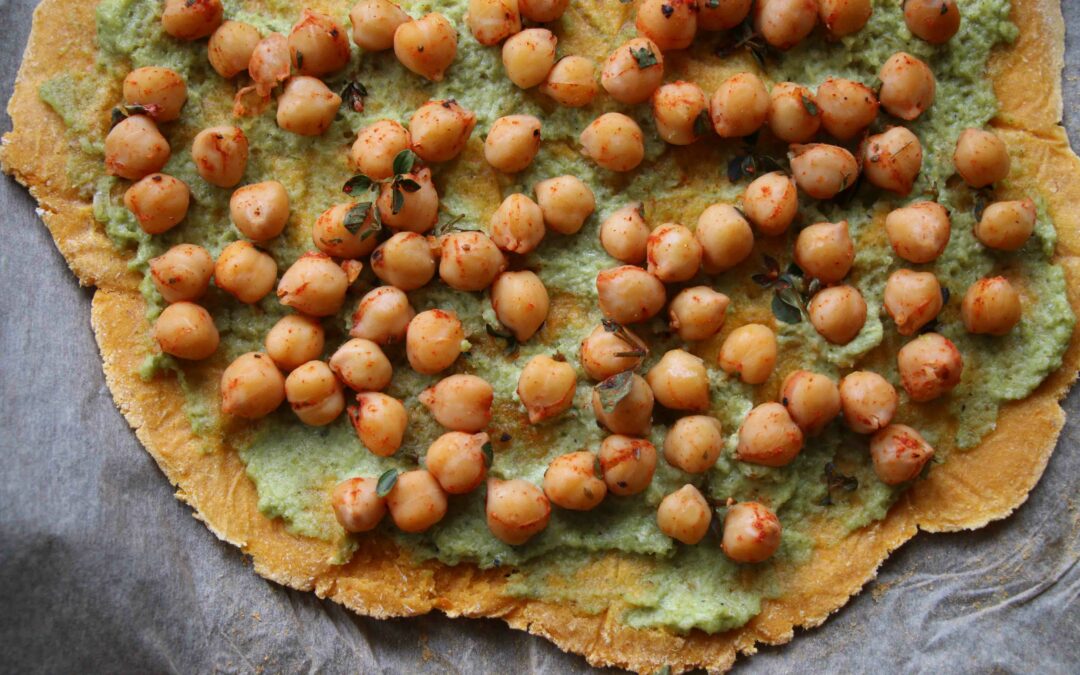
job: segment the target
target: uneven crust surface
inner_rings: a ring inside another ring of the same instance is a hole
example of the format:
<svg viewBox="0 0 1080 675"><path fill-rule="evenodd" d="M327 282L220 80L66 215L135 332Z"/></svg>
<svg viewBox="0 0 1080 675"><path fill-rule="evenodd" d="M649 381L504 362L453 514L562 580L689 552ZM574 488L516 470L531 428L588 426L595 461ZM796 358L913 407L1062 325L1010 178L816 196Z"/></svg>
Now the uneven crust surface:
<svg viewBox="0 0 1080 675"><path fill-rule="evenodd" d="M280 521L269 520L257 510L257 493L232 447L205 448L205 439L194 437L183 410L184 395L175 380L159 377L144 383L136 370L149 349L144 301L137 288L140 280L91 216L91 206L66 183L67 144L63 122L37 97L38 85L62 71L94 63L93 1L44 0L36 12L33 30L9 109L16 130L4 138L3 167L31 190L57 245L82 284L97 286L91 317L114 400L141 441L194 512L216 535L250 554L258 574L290 587L313 591L370 617L411 616L437 609L451 616L500 617L513 627L544 636L566 650L584 654L590 663L650 671L669 665L676 672L690 668L727 669L739 653L754 653L756 643L780 644L792 639L794 628L818 626L872 578L888 554L922 529L929 531L972 529L1008 515L1024 501L1044 470L1065 418L1059 403L1080 367L1080 345L1075 334L1062 365L1031 397L1003 408L996 430L975 450L954 454L894 505L886 519L839 539L823 530L810 561L794 570L780 598L764 601L762 612L744 628L712 636L697 631L681 637L661 630L633 630L604 613L589 616L565 605L503 597L504 572L412 562L388 541L368 538L347 566L331 565L332 544L289 534ZM1059 121L1064 29L1059 6L1051 0L1014 0L1013 19L1021 30L1018 41L992 59L991 70L1002 111L993 122L1013 150L1014 164L1024 168L1003 198L1041 193L1058 230L1057 260L1067 271L1072 309L1080 316L1080 218L1073 205L1080 202L1080 161L1071 151ZM627 566L610 557L590 566L590 583L612 585L633 577ZM98 103L105 109L118 95L103 86Z"/></svg>

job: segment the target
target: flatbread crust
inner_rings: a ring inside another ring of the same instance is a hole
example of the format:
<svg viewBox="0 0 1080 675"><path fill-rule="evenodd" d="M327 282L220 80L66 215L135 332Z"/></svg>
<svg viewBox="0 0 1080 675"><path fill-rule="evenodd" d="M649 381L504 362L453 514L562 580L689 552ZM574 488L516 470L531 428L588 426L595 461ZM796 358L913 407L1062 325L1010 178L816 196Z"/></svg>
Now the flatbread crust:
<svg viewBox="0 0 1080 675"><path fill-rule="evenodd" d="M269 520L257 510L257 493L236 453L229 447L205 448L206 440L193 435L182 409L184 397L176 381L164 377L144 382L135 374L149 347L144 301L137 288L140 280L91 216L91 205L69 185L66 170L68 148L62 121L37 96L40 83L66 70L94 64L94 0L44 0L35 12L33 29L9 107L15 130L4 137L3 169L29 188L58 247L82 284L96 286L91 317L110 389L121 412L177 490L176 494L218 537L243 549L264 578L338 602L357 612L374 617L413 616L437 609L450 616L499 617L513 627L546 637L565 650L583 654L591 664L651 672L668 665L675 672L697 667L713 670L729 669L738 654L754 654L757 643L782 644L792 639L794 628L818 626L872 578L887 555L921 530L935 532L977 528L1004 517L1021 505L1043 472L1065 419L1059 403L1080 368L1080 341L1075 333L1062 364L1028 399L1004 406L996 429L977 449L953 455L897 502L884 520L839 538L824 530L809 562L799 567L780 598L764 601L762 612L743 628L714 636L696 630L683 637L660 630L635 630L617 622L609 611L590 616L568 605L502 597L505 577L501 571L411 561L387 540L366 538L347 566L332 565L333 544L289 534L280 520ZM1080 202L1080 160L1072 153L1061 125L1060 77L1063 63L1064 25L1058 3L1051 0L1013 0L1013 19L1022 31L1017 42L993 55L990 68L1002 112L992 121L1025 171L1012 185L1015 196L1042 193L1058 229L1057 261L1066 269L1071 307L1080 316L1080 214L1072 206ZM590 583L617 584L634 580L631 568L603 559L589 568ZM115 90L98 92L103 111L118 97Z"/></svg>

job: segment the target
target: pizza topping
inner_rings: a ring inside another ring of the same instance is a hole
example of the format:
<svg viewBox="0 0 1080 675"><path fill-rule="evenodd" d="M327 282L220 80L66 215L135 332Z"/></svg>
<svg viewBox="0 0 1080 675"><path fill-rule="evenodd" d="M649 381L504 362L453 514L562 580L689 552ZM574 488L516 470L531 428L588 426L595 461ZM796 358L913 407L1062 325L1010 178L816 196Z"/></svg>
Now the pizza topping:
<svg viewBox="0 0 1080 675"><path fill-rule="evenodd" d="M224 9L220 0L166 0L164 10L161 17L162 26L166 33L178 39L190 41L199 39L210 35L221 24L224 13Z"/></svg>
<svg viewBox="0 0 1080 675"><path fill-rule="evenodd" d="M393 164L396 157L403 151L409 149L411 142L410 132L401 124L392 120L383 119L375 122L364 128L359 132L350 152L351 163L359 173L375 181L387 180L395 175Z"/></svg>
<svg viewBox="0 0 1080 675"><path fill-rule="evenodd" d="M736 27L746 19L751 9L751 0L704 0L700 4L698 10L698 28L705 31L713 31L728 30Z"/></svg>
<svg viewBox="0 0 1080 675"><path fill-rule="evenodd" d="M641 338L628 329L614 322L602 326L598 326L582 341L579 352L579 356L581 367L591 379L601 381L621 372L635 369L640 365L648 350ZM610 326L615 330L607 330L606 325Z"/></svg>
<svg viewBox="0 0 1080 675"><path fill-rule="evenodd" d="M221 251L215 264L214 275L215 285L244 303L251 304L258 302L273 289L277 273L277 265L273 258L247 241L237 241L229 244Z"/></svg>
<svg viewBox="0 0 1080 675"><path fill-rule="evenodd" d="M934 75L926 63L905 52L896 52L882 66L879 72L879 78L882 83L879 93L881 105L889 113L901 119L910 121L915 119L931 106L935 96L936 86Z"/></svg>
<svg viewBox="0 0 1080 675"><path fill-rule="evenodd" d="M725 554L735 562L744 563L759 563L771 557L780 546L782 528L779 520L774 512L762 504L755 502L742 502L729 507L724 520L721 546Z"/></svg>
<svg viewBox="0 0 1080 675"><path fill-rule="evenodd" d="M281 303L311 316L321 317L336 314L342 307L349 282L346 272L326 254L318 251L309 251L296 260L282 276L277 288L277 295Z"/></svg>
<svg viewBox="0 0 1080 675"><path fill-rule="evenodd" d="M540 87L540 91L561 105L569 107L581 107L591 102L598 92L599 86L595 79L595 64L589 59L581 56L571 55L560 59L551 69L545 81Z"/></svg>
<svg viewBox="0 0 1080 675"><path fill-rule="evenodd" d="M271 93L276 86L288 78L291 72L291 60L287 38L279 33L272 33L258 42L253 51L248 66L249 75L255 83L254 90L259 96L268 101Z"/></svg>
<svg viewBox="0 0 1080 675"><path fill-rule="evenodd" d="M564 235L576 234L596 209L596 200L593 192L585 182L573 175L564 175L541 181L534 186L536 200L543 214L545 224L549 229Z"/></svg>
<svg viewBox="0 0 1080 675"><path fill-rule="evenodd" d="M932 44L942 44L949 41L958 31L961 23L961 16L955 0L905 0L903 4L903 15L908 28L913 35Z"/></svg>
<svg viewBox="0 0 1080 675"><path fill-rule="evenodd" d="M484 142L484 154L487 161L493 168L504 173L517 173L528 167L532 162L541 145L541 121L532 115L509 115L495 120L490 129Z"/></svg>
<svg viewBox="0 0 1080 675"><path fill-rule="evenodd" d="M542 326L547 317L550 304L548 293L543 283L535 273L526 270L514 272L504 272L495 279L491 287L490 295L492 307L499 321L511 331L518 342L524 342L531 338Z"/></svg>
<svg viewBox="0 0 1080 675"><path fill-rule="evenodd" d="M935 275L931 272L917 272L905 269L900 269L891 274L888 279L883 294L883 304L885 309L895 322L897 332L901 335L912 335L937 317L944 304L942 289Z"/></svg>
<svg viewBox="0 0 1080 675"><path fill-rule="evenodd" d="M667 283L686 281L692 278L698 273L702 258L702 247L690 229L675 223L666 223L653 230L647 240L647 249L648 271L662 281Z"/></svg>
<svg viewBox="0 0 1080 675"><path fill-rule="evenodd" d="M780 391L781 401L794 421L807 437L818 435L841 411L841 401L838 387L835 381L826 375L804 370L795 370L785 378Z"/></svg>
<svg viewBox="0 0 1080 675"><path fill-rule="evenodd" d="M852 285L841 285L820 290L812 298L806 309L809 320L819 334L831 343L841 345L847 344L857 336L865 323L867 314L867 305L860 291Z"/></svg>
<svg viewBox="0 0 1080 675"><path fill-rule="evenodd" d="M744 214L734 206L727 204L712 204L699 215L694 235L702 249L702 269L709 274L715 274L728 270L748 258L753 249L754 243L753 232Z"/></svg>
<svg viewBox="0 0 1080 675"><path fill-rule="evenodd" d="M651 482L657 465L657 452L652 443L644 439L615 434L605 438L600 447L598 456L605 483L612 494L623 496L637 494L644 491Z"/></svg>
<svg viewBox="0 0 1080 675"><path fill-rule="evenodd" d="M818 280L825 285L840 282L850 271L855 259L854 245L850 236L847 220L836 223L818 223L811 225L800 231L795 243L794 254L795 261L808 278Z"/></svg>
<svg viewBox="0 0 1080 675"><path fill-rule="evenodd" d="M530 482L519 479L506 480L488 479L485 509L487 524L492 533L503 542L512 545L521 545L546 528L550 519L551 507L548 499L540 488Z"/></svg>
<svg viewBox="0 0 1080 675"><path fill-rule="evenodd" d="M685 472L696 474L704 473L713 467L723 451L725 442L720 421L708 415L690 415L679 419L669 429L664 439L663 446L664 458L671 465Z"/></svg>
<svg viewBox="0 0 1080 675"><path fill-rule="evenodd" d="M311 240L323 253L337 258L356 259L371 253L378 244L378 239L375 235L381 228L375 217L378 209L372 208L371 202L343 203L332 206L321 214L312 225Z"/></svg>
<svg viewBox="0 0 1080 675"><path fill-rule="evenodd" d="M967 184L974 188L982 188L1002 180L1008 176L1011 162L1007 147L1003 140L993 132L979 129L966 129L959 135L953 156L953 160L956 170Z"/></svg>
<svg viewBox="0 0 1080 675"><path fill-rule="evenodd" d="M577 382L577 377L573 367L565 361L559 361L545 355L537 355L527 362L520 374L516 391L528 414L529 422L533 424L555 417L569 409L573 403Z"/></svg>
<svg viewBox="0 0 1080 675"><path fill-rule="evenodd" d="M219 343L219 334L209 313L199 305L184 301L168 305L157 318L152 329L152 336L164 353L180 358L190 360L200 360L210 357L216 350Z"/></svg>
<svg viewBox="0 0 1080 675"><path fill-rule="evenodd" d="M879 103L873 91L862 83L846 79L829 77L819 86L814 100L821 112L823 129L843 142L854 138L874 121L877 115Z"/></svg>
<svg viewBox="0 0 1080 675"><path fill-rule="evenodd" d="M885 220L885 229L891 245L899 257L910 262L919 264L931 262L941 255L950 239L951 231L950 213L937 202L923 201L890 211Z"/></svg>
<svg viewBox="0 0 1080 675"><path fill-rule="evenodd" d="M194 138L191 153L197 171L204 180L216 186L226 188L233 187L241 181L247 165L249 152L248 140L242 130L233 126L217 126L202 130Z"/></svg>
<svg viewBox="0 0 1080 675"><path fill-rule="evenodd" d="M464 494L471 491L481 484L486 476L487 463L483 447L490 444L488 434L484 433L469 434L452 430L440 436L429 447L424 458L424 465L448 494Z"/></svg>
<svg viewBox="0 0 1080 675"><path fill-rule="evenodd" d="M242 234L255 241L266 241L278 236L283 230L288 220L290 212L290 203L288 193L279 181L266 181L241 187L234 191L229 202L230 215L233 223Z"/></svg>
<svg viewBox="0 0 1080 675"><path fill-rule="evenodd" d="M122 85L124 103L128 106L140 106L145 109L154 111L152 117L160 122L177 120L187 99L187 86L182 76L168 68L150 66L136 69L130 72L125 78Z"/></svg>
<svg viewBox="0 0 1080 675"><path fill-rule="evenodd" d="M912 401L923 402L936 399L950 392L959 383L963 369L963 361L960 353L953 342L937 333L926 333L905 344L897 353L897 365L902 385Z"/></svg>
<svg viewBox="0 0 1080 675"><path fill-rule="evenodd" d="M612 433L639 436L647 435L651 427L654 398L653 391L645 379L631 371L623 371L607 378L594 387L591 404L598 423Z"/></svg>
<svg viewBox="0 0 1080 675"><path fill-rule="evenodd" d="M821 125L820 111L814 101L813 93L805 86L789 82L783 82L773 85L770 95L770 102L768 112L768 125L773 134L779 139L789 143L805 143L813 139Z"/></svg>
<svg viewBox="0 0 1080 675"><path fill-rule="evenodd" d="M499 248L512 253L526 254L534 250L541 242L546 232L542 209L525 194L515 193L506 197L492 215L489 222L489 231L492 239Z"/></svg>
<svg viewBox="0 0 1080 675"><path fill-rule="evenodd" d="M380 523L386 513L386 503L385 498L377 494L376 486L377 482L375 478L355 477L339 483L332 492L331 501L337 522L348 532L358 533L372 530Z"/></svg>
<svg viewBox="0 0 1080 675"><path fill-rule="evenodd" d="M597 276L596 283L600 308L604 316L621 324L635 323L647 320L659 313L666 301L666 291L663 284L656 276L638 267L627 265L601 271Z"/></svg>
<svg viewBox="0 0 1080 675"><path fill-rule="evenodd" d="M443 519L447 510L447 495L431 473L423 469L401 472L386 496L386 502L395 525L400 530L412 533L423 532Z"/></svg>
<svg viewBox="0 0 1080 675"><path fill-rule="evenodd" d="M392 48L394 33L398 26L410 21L410 17L400 6L389 0L359 0L350 11L353 41L366 52L383 51Z"/></svg>
<svg viewBox="0 0 1080 675"><path fill-rule="evenodd" d="M544 473L543 484L544 493L552 503L563 508L578 511L592 510L602 502L607 492L607 486L600 476L597 457L590 451L578 451L557 457L550 464Z"/></svg>
<svg viewBox="0 0 1080 675"><path fill-rule="evenodd" d="M356 392L381 391L389 385L393 372L392 365L379 346L372 341L360 338L353 338L341 345L330 358L329 365L331 369L345 385Z"/></svg>
<svg viewBox="0 0 1080 675"><path fill-rule="evenodd" d="M190 200L190 190L184 182L168 174L152 173L129 186L124 195L124 204L135 217L143 231L149 234L162 234L178 224L187 216Z"/></svg>
<svg viewBox="0 0 1080 675"><path fill-rule="evenodd" d="M580 136L583 154L593 160L600 166L611 171L622 172L630 171L638 166L644 158L644 137L640 127L633 119L621 113L609 112L598 117L586 127Z"/></svg>
<svg viewBox="0 0 1080 675"><path fill-rule="evenodd" d="M106 137L104 146L106 170L108 174L131 180L137 180L161 170L169 159L171 153L169 144L150 117L140 114L127 117L114 126Z"/></svg>
<svg viewBox="0 0 1080 675"><path fill-rule="evenodd" d="M299 366L290 373L285 381L286 398L297 417L306 424L314 426L324 426L334 421L344 410L345 404L342 386L326 363L318 360L312 360Z"/></svg>
<svg viewBox="0 0 1080 675"><path fill-rule="evenodd" d="M376 223L382 223L393 229L424 233L434 228L438 220L440 203L438 194L432 180L431 170L427 167L423 167L410 173L397 174L394 179L380 184L377 205L377 213L370 214Z"/></svg>
<svg viewBox="0 0 1080 675"><path fill-rule="evenodd" d="M870 452L875 472L880 480L890 485L896 485L916 478L934 454L934 450L917 431L908 426L900 424L893 424L880 431L873 436L870 443Z"/></svg>
<svg viewBox="0 0 1080 675"><path fill-rule="evenodd" d="M266 353L281 370L288 372L309 361L319 358L325 346L325 331L316 319L297 314L291 314L280 318L268 332L265 341Z"/></svg>
<svg viewBox="0 0 1080 675"><path fill-rule="evenodd" d="M601 245L610 256L623 263L636 264L644 261L646 257L647 241L650 229L643 216L641 202L636 202L620 208L611 213L600 226L599 237Z"/></svg>
<svg viewBox="0 0 1080 675"><path fill-rule="evenodd" d="M451 22L442 14L433 12L417 20L402 23L394 32L393 46L396 57L407 68L418 75L432 81L438 82L443 79L445 71L455 59L457 52L457 32Z"/></svg>
<svg viewBox="0 0 1080 675"><path fill-rule="evenodd" d="M712 96L709 107L711 120L716 133L722 138L744 137L754 133L764 125L768 118L770 98L767 90L761 79L753 73L745 72L734 75L723 82Z"/></svg>
<svg viewBox="0 0 1080 675"><path fill-rule="evenodd" d="M821 21L830 34L835 37L842 37L859 31L865 26L873 11L871 0L818 0L818 10Z"/></svg>
<svg viewBox="0 0 1080 675"><path fill-rule="evenodd" d="M985 208L974 230L975 237L984 245L998 250L1015 251L1025 244L1033 232L1037 217L1036 206L1030 198L1022 200L995 202Z"/></svg>
<svg viewBox="0 0 1080 675"><path fill-rule="evenodd" d="M710 399L708 373L703 359L681 349L673 349L665 353L661 358L647 373L646 379L659 403L669 409L701 411L706 410L710 407Z"/></svg>
<svg viewBox="0 0 1080 675"><path fill-rule="evenodd" d="M233 361L223 372L220 385L221 395L221 409L224 414L248 419L255 419L263 417L274 411L285 399L284 378L268 355L257 352L250 352L242 355Z"/></svg>
<svg viewBox="0 0 1080 675"><path fill-rule="evenodd" d="M519 9L522 15L529 20L538 23L546 23L557 21L565 11L569 4L569 0L518 0Z"/></svg>
<svg viewBox="0 0 1080 675"><path fill-rule="evenodd" d="M284 130L304 136L315 136L323 134L333 121L341 104L341 98L316 77L296 76L289 80L278 100L276 117L278 126Z"/></svg>
<svg viewBox="0 0 1080 675"><path fill-rule="evenodd" d="M663 81L664 68L663 57L657 45L647 38L639 37L626 42L614 50L606 60L601 75L601 86L617 101L627 104L641 103L649 99Z"/></svg>
<svg viewBox="0 0 1080 675"><path fill-rule="evenodd" d="M903 127L894 127L883 133L868 137L862 148L862 164L866 178L871 184L902 196L909 195L922 165L923 153L920 141L911 131Z"/></svg>
<svg viewBox="0 0 1080 675"><path fill-rule="evenodd" d="M360 441L373 454L383 457L389 457L396 453L402 444L408 423L408 414L403 404L397 399L380 392L363 392L356 395L357 406L349 406L348 412L349 418Z"/></svg>
<svg viewBox="0 0 1080 675"><path fill-rule="evenodd" d="M503 40L521 31L521 19L516 0L468 0L468 10L465 16L465 22L470 31L480 44L488 46L496 45Z"/></svg>
<svg viewBox="0 0 1080 675"><path fill-rule="evenodd" d="M207 54L210 64L220 76L230 79L247 70L255 49L261 39L260 31L251 24L230 20L224 22L213 32L208 43Z"/></svg>
<svg viewBox="0 0 1080 675"><path fill-rule="evenodd" d="M416 314L405 292L393 286L380 286L370 291L362 297L352 317L352 326L349 332L350 336L367 339L381 345L397 343L405 341L407 329Z"/></svg>
<svg viewBox="0 0 1080 675"><path fill-rule="evenodd" d="M706 286L695 286L680 291L669 305L670 327L682 340L690 342L709 339L718 333L723 326L730 300L727 296Z"/></svg>
<svg viewBox="0 0 1080 675"><path fill-rule="evenodd" d="M410 366L417 372L430 375L438 373L450 367L461 353L465 334L461 323L454 312L437 309L432 309L417 314L408 324L406 338L406 351Z"/></svg>
<svg viewBox="0 0 1080 675"><path fill-rule="evenodd" d="M689 82L678 81L662 85L652 96L652 109L658 135L665 141L674 145L690 145L708 134L711 128L711 121L708 111L708 100L699 86Z"/></svg>
<svg viewBox="0 0 1080 675"><path fill-rule="evenodd" d="M664 534L685 544L692 545L701 541L707 533L712 519L712 510L699 490L692 485L687 484L678 490L665 496L658 507L657 516L657 524Z"/></svg>
<svg viewBox="0 0 1080 675"><path fill-rule="evenodd" d="M433 386L426 389L418 396L419 400L431 413L439 424L450 430L476 433L487 427L491 420L494 391L491 385L483 379L475 375L455 374L441 380Z"/></svg>
<svg viewBox="0 0 1080 675"><path fill-rule="evenodd" d="M371 255L371 267L376 276L385 283L407 292L423 287L434 277L436 264L431 242L425 236L411 232L398 232L378 246Z"/></svg>
<svg viewBox="0 0 1080 675"><path fill-rule="evenodd" d="M769 45L781 50L787 50L799 43L811 33L817 22L817 6L815 0L759 0L754 11L754 29L761 34Z"/></svg>
<svg viewBox="0 0 1080 675"><path fill-rule="evenodd" d="M767 325L751 323L735 328L726 338L719 353L718 363L726 373L738 375L743 382L750 384L762 384L769 378L776 364L777 358L777 343L775 333Z"/></svg>
<svg viewBox="0 0 1080 675"><path fill-rule="evenodd" d="M839 385L843 416L848 427L856 433L865 434L873 433L889 425L896 411L898 404L898 396L894 387L879 374L869 371L855 371L844 377Z"/></svg>
<svg viewBox="0 0 1080 675"><path fill-rule="evenodd" d="M343 26L330 17L305 8L302 12L299 20L291 29L287 41L293 65L301 75L322 76L338 71L347 65L350 55L348 35Z"/></svg>
<svg viewBox="0 0 1080 675"><path fill-rule="evenodd" d="M410 120L411 148L421 159L430 162L445 162L459 155L464 148L476 124L476 117L473 112L465 109L453 99L428 101L415 111Z"/></svg>
<svg viewBox="0 0 1080 675"><path fill-rule="evenodd" d="M744 462L773 467L785 466L793 461L804 447L804 434L800 427L794 422L786 408L778 402L767 402L754 407L745 418L739 430L736 458Z"/></svg>
<svg viewBox="0 0 1080 675"><path fill-rule="evenodd" d="M166 302L195 301L202 297L207 290L214 268L214 262L209 252L203 247L191 244L178 244L159 256L149 260L149 273L154 286Z"/></svg>
<svg viewBox="0 0 1080 675"><path fill-rule="evenodd" d="M859 172L859 166L853 154L843 147L821 143L814 143L803 145L792 145L789 155L794 181L803 192L812 198L821 200L830 199L854 184Z"/></svg>
<svg viewBox="0 0 1080 675"><path fill-rule="evenodd" d="M1021 319L1022 310L1020 296L1011 283L1003 276L979 279L969 287L962 302L961 311L962 320L968 332L977 334L1004 335L1010 332Z"/></svg>
<svg viewBox="0 0 1080 675"><path fill-rule="evenodd" d="M528 28L507 39L502 48L502 62L508 79L521 89L528 89L541 84L545 81L555 64L557 37L549 30L542 28Z"/></svg>
<svg viewBox="0 0 1080 675"><path fill-rule="evenodd" d="M749 184L742 198L743 212L748 220L752 223L766 236L777 236L786 232L798 214L798 194L795 180L782 172L775 171L761 175Z"/></svg>
<svg viewBox="0 0 1080 675"><path fill-rule="evenodd" d="M496 276L506 269L507 260L491 237L481 232L473 231L462 231L443 235L439 240L439 277L451 288L463 291L480 291L490 286Z"/></svg>

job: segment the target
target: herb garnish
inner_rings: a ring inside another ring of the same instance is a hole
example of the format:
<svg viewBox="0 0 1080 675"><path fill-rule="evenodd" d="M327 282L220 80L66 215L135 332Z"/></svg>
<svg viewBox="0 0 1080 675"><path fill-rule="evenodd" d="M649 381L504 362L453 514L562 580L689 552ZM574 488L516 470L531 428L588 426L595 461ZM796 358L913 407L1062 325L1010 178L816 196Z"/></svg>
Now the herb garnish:
<svg viewBox="0 0 1080 675"><path fill-rule="evenodd" d="M708 109L703 109L694 120L693 129L694 134L699 137L707 135L708 133L713 127L710 115Z"/></svg>
<svg viewBox="0 0 1080 675"><path fill-rule="evenodd" d="M839 490L846 492L853 492L859 487L859 482L856 477L843 474L837 470L834 463L831 461L825 464L823 474L824 480L826 484L826 493L822 500L818 503L822 506L830 506L834 504L832 497L833 492Z"/></svg>
<svg viewBox="0 0 1080 675"><path fill-rule="evenodd" d="M612 333L622 341L629 347L629 351L617 352L615 356L623 358L642 358L648 354L647 347L643 344L622 325L610 319L602 319L602 325L606 332Z"/></svg>
<svg viewBox="0 0 1080 675"><path fill-rule="evenodd" d="M745 178L753 179L760 175L774 171L787 171L781 160L767 155L756 154L751 150L745 154L736 156L729 161L727 168L727 176L729 181L733 183Z"/></svg>
<svg viewBox="0 0 1080 675"><path fill-rule="evenodd" d="M799 323L805 316L807 303L820 287L820 281L816 279L806 280L801 269L794 263L790 264L783 274L780 270L779 263L769 255L763 255L764 272L752 275L751 279L761 287L773 289L774 293L771 307L776 318L785 323L792 324Z"/></svg>
<svg viewBox="0 0 1080 675"><path fill-rule="evenodd" d="M161 107L156 104L121 104L113 109L111 113L111 126L114 127L128 117L136 115L145 115L155 120L161 111Z"/></svg>
<svg viewBox="0 0 1080 675"><path fill-rule="evenodd" d="M366 239L382 229L382 217L376 202L381 186L388 181L378 181L364 174L357 174L348 179L342 187L342 191L349 195L370 191L374 193L370 200L357 203L346 215L344 225L351 234L357 234L370 214L372 218L372 226L361 235L362 240ZM405 177L411 173L417 161L417 156L408 148L398 153L393 160L394 175L389 181L391 192L391 212L396 215L404 207L405 193L414 193L422 187L415 180Z"/></svg>
<svg viewBox="0 0 1080 675"><path fill-rule="evenodd" d="M484 457L485 467L489 468L492 466L494 455L493 447L491 442L486 442L480 447Z"/></svg>
<svg viewBox="0 0 1080 675"><path fill-rule="evenodd" d="M631 392L633 383L633 371L627 370L612 376L599 383L595 388L599 396L603 410L608 413L612 413L617 405Z"/></svg>
<svg viewBox="0 0 1080 675"><path fill-rule="evenodd" d="M752 18L748 19L731 31L730 36L734 39L727 44L723 44L715 50L717 55L723 57L729 56L744 49L748 51L758 64L763 67L770 50L770 46L754 28Z"/></svg>
<svg viewBox="0 0 1080 675"><path fill-rule="evenodd" d="M812 116L816 117L819 113L819 109L815 101L804 93L801 97L801 101L805 110Z"/></svg>
<svg viewBox="0 0 1080 675"><path fill-rule="evenodd" d="M643 70L650 67L657 65L659 62L656 56L649 47L643 47L636 49L630 46L630 51L636 62L639 69Z"/></svg>
<svg viewBox="0 0 1080 675"><path fill-rule="evenodd" d="M399 474L398 469L389 469L379 476L376 487L376 494L380 497L386 497L396 484Z"/></svg>
<svg viewBox="0 0 1080 675"><path fill-rule="evenodd" d="M358 81L348 81L342 90L341 95L343 102L356 112L363 112L366 98L369 94L364 84Z"/></svg>

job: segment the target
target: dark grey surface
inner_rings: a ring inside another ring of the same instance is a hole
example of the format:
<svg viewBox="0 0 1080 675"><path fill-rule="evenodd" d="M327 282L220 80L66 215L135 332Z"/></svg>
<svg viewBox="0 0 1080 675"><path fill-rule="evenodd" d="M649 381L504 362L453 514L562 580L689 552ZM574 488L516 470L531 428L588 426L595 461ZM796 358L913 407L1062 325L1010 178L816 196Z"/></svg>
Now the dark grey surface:
<svg viewBox="0 0 1080 675"><path fill-rule="evenodd" d="M0 468L0 672L378 671L391 673L540 671L554 673L587 671L584 661L494 621L450 621L437 615L410 620L376 621L355 617L338 606L261 580L236 548L220 543L172 495L170 486L119 415L106 388L88 318L91 290L79 288L34 212L34 204L23 189L5 177L0 184ZM890 558L876 581L819 629L799 632L793 643L740 661L736 669L748 672L911 670L930 672L1075 672L1080 666L1080 518L1074 498L1080 466L1080 415L1072 415L1040 486L1015 516L973 534L920 535ZM32 2L0 1L7 28L0 60L0 100L7 101L29 27ZM1075 142L1080 141L1080 43L1070 34L1065 78L1066 116ZM1066 1L1066 24L1080 28L1080 2ZM1068 411L1080 408L1080 391L1068 398Z"/></svg>

